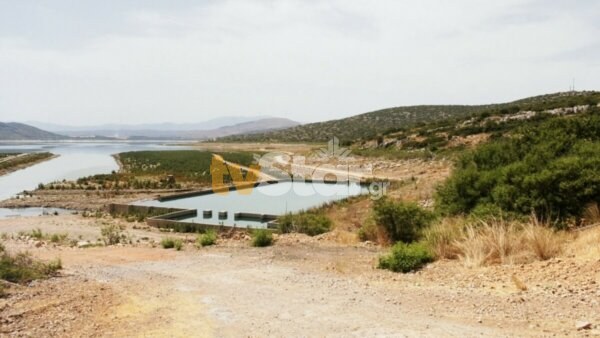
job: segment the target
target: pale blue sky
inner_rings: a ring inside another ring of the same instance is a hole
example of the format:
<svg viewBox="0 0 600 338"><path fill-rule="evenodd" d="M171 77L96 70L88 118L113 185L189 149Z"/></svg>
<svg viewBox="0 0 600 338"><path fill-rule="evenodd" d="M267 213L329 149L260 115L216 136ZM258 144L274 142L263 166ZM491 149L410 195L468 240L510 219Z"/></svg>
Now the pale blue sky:
<svg viewBox="0 0 600 338"><path fill-rule="evenodd" d="M386 107L415 104L472 104L506 101L532 95L567 90L573 77L579 89L600 89L600 1L557 1L511 0L494 2L471 0L445 1L271 0L141 1L8 1L0 0L0 121L32 120L68 124L176 122L199 121L221 116L272 115L307 121L338 118Z"/></svg>

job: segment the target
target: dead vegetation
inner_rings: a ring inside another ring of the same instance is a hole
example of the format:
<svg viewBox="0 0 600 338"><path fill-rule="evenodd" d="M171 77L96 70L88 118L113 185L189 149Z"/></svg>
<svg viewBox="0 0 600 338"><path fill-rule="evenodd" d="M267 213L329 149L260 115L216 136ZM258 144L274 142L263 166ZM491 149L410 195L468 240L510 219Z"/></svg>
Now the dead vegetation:
<svg viewBox="0 0 600 338"><path fill-rule="evenodd" d="M492 265L501 265L522 264L554 258L561 254L567 241L573 236L563 231L555 231L546 224L541 223L533 216L529 222L510 221L502 219L482 220L474 222L470 222L460 218L445 219L438 224L431 227L425 234L425 239L438 258L453 259L459 259L465 266L474 267Z"/></svg>

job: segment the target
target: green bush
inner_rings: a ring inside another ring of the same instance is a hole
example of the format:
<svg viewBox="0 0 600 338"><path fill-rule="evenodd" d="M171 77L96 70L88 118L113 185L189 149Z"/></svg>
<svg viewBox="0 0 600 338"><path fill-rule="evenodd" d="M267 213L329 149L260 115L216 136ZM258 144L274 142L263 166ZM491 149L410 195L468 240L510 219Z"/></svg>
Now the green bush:
<svg viewBox="0 0 600 338"><path fill-rule="evenodd" d="M257 229L252 232L252 246L257 247L264 247L269 246L271 245L273 241L273 237L271 232L265 229Z"/></svg>
<svg viewBox="0 0 600 338"><path fill-rule="evenodd" d="M421 243L410 243L410 244L399 242L393 246L389 255L379 257L379 269L387 269L396 272L401 272L405 273L419 269L428 263L433 261L433 255L425 244Z"/></svg>
<svg viewBox="0 0 600 338"><path fill-rule="evenodd" d="M215 244L217 239L217 234L215 230L208 230L203 234L198 235L196 242L197 246L200 247L210 246Z"/></svg>
<svg viewBox="0 0 600 338"><path fill-rule="evenodd" d="M36 239L40 240L44 238L44 235L41 229L37 228L38 229L35 229L30 232L30 236Z"/></svg>
<svg viewBox="0 0 600 338"><path fill-rule="evenodd" d="M64 233L60 234L55 233L50 236L50 241L54 243L61 243L67 240L68 238L68 234Z"/></svg>
<svg viewBox="0 0 600 338"><path fill-rule="evenodd" d="M26 253L19 253L15 255L11 255L3 250L0 256L0 279L15 283L26 283L38 279L46 278L53 275L62 268L62 262L58 259L49 263L45 263L32 258L30 254Z"/></svg>
<svg viewBox="0 0 600 338"><path fill-rule="evenodd" d="M421 233L435 218L432 213L411 202L395 202L387 198L382 198L375 203L374 208L374 215L376 223L383 227L386 231L390 239L394 242L400 241L409 243L419 239Z"/></svg>
<svg viewBox="0 0 600 338"><path fill-rule="evenodd" d="M166 237L162 239L160 243L163 248L165 249L169 249L174 248L178 251L182 249L183 244L182 240L169 237Z"/></svg>
<svg viewBox="0 0 600 338"><path fill-rule="evenodd" d="M496 139L464 155L458 160L452 176L438 189L436 194L437 206L441 212L449 215L489 212L493 214L499 210L525 215L533 213L545 219L564 221L570 218L581 216L586 205L600 201L600 116L592 111L588 114L566 118L554 118L537 125L527 125L518 130L511 137Z"/></svg>
<svg viewBox="0 0 600 338"><path fill-rule="evenodd" d="M362 241L372 241L376 242L379 240L380 230L375 221L372 212L364 222L358 231L358 238Z"/></svg>
<svg viewBox="0 0 600 338"><path fill-rule="evenodd" d="M278 219L278 228L281 233L288 233L292 232L303 233L311 236L315 236L327 232L331 229L332 222L326 215L319 213L304 212L299 214L288 214L283 216Z"/></svg>
<svg viewBox="0 0 600 338"><path fill-rule="evenodd" d="M174 242L174 246L175 250L180 251L182 249L183 245L183 244L182 240L178 239L177 238Z"/></svg>

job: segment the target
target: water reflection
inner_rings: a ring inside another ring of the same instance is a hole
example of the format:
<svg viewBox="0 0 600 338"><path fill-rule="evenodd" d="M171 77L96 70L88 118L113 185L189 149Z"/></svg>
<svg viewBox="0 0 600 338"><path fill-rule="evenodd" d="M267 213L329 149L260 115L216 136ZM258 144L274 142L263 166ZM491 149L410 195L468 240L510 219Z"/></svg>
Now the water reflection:
<svg viewBox="0 0 600 338"><path fill-rule="evenodd" d="M25 190L34 190L39 183L47 183L59 180L74 180L81 177L97 174L108 173L114 170L118 170L118 166L112 155L120 152L144 150L165 150L186 149L182 146L169 146L154 142L51 142L47 143L0 143L0 152L18 152L22 153L37 152L50 152L59 155L59 157L0 177L0 201L9 198Z"/></svg>
<svg viewBox="0 0 600 338"><path fill-rule="evenodd" d="M281 215L291 212L296 212L319 206L329 202L337 201L369 192L367 188L356 183L344 184L309 183L303 182L283 182L275 184L265 184L253 189L250 193L230 192L226 194L213 194L186 198L162 202L154 200L140 202L135 204L198 210L198 217L186 219L184 221L209 224L219 224L242 227L265 227L267 223L263 222L235 219L235 213L249 213ZM227 219L218 218L218 211L227 211ZM212 216L204 219L203 210L212 210Z"/></svg>

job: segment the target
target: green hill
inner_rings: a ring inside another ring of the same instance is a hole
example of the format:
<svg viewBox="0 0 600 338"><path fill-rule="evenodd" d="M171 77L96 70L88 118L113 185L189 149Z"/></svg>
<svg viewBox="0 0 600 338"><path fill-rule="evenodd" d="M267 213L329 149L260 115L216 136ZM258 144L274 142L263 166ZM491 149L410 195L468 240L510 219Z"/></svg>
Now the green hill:
<svg viewBox="0 0 600 338"><path fill-rule="evenodd" d="M598 104L600 100L600 92L589 92L560 93L538 96L507 103L483 105L429 105L398 107L385 109L341 119L303 125L275 131L260 133L231 136L219 139L221 141L237 142L242 141L265 142L324 142L336 136L345 144L354 143L358 141L373 139L381 135L385 135L402 130L437 121L444 121L450 123L474 116L515 113L521 111L539 111L590 104Z"/></svg>

